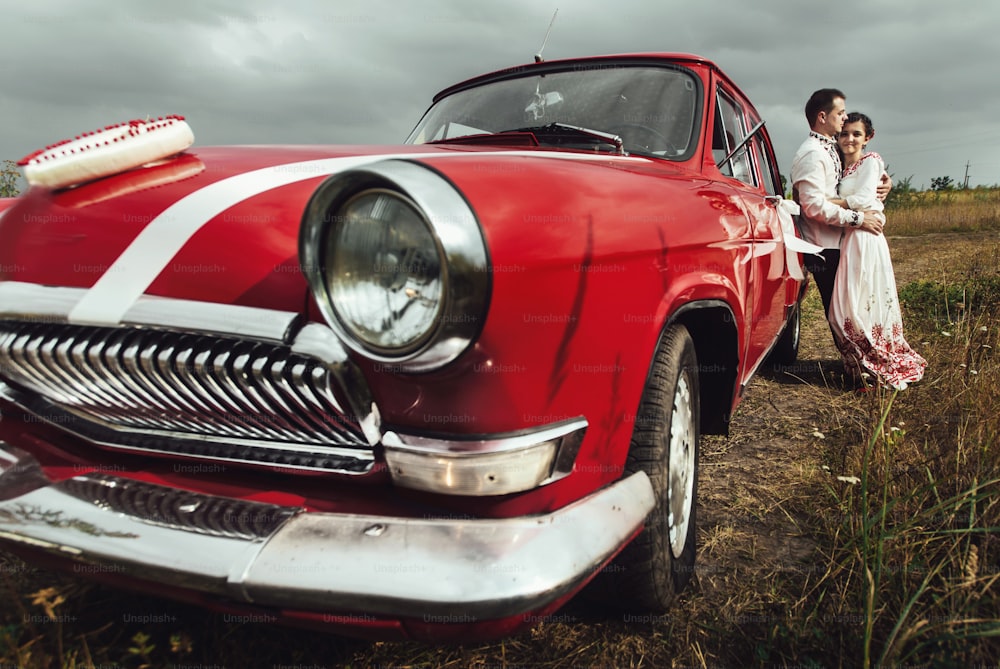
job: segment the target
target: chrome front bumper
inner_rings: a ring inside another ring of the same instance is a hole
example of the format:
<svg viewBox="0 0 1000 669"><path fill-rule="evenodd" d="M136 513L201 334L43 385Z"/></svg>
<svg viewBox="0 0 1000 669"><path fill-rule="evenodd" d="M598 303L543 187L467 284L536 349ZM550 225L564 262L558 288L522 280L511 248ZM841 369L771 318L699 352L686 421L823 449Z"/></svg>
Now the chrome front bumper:
<svg viewBox="0 0 1000 669"><path fill-rule="evenodd" d="M647 475L640 472L550 514L504 519L418 518L308 512L302 509L204 495L103 474L88 474L57 482L48 479L32 455L0 441L0 546L45 552L84 566L78 571L119 575L153 583L165 590L183 588L245 604L327 612L353 611L374 615L429 619L461 613L466 620L491 620L533 612L575 590L639 529L655 501Z"/></svg>

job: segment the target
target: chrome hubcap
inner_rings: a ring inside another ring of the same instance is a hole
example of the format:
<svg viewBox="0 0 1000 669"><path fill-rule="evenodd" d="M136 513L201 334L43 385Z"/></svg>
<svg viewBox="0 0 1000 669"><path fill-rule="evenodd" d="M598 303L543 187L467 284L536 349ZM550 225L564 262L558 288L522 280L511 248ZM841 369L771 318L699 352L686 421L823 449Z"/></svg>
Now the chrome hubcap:
<svg viewBox="0 0 1000 669"><path fill-rule="evenodd" d="M695 477L696 434L691 389L687 373L682 372L678 379L674 394L669 439L667 498L669 535L672 554L676 558L680 557L684 549L691 515Z"/></svg>

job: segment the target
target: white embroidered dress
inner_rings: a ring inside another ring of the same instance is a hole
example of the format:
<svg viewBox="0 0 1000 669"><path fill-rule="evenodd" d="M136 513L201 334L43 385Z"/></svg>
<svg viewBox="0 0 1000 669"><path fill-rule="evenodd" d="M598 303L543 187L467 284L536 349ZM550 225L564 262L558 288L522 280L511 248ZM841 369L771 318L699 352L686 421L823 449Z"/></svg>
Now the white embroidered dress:
<svg viewBox="0 0 1000 669"><path fill-rule="evenodd" d="M874 375L881 384L900 389L921 379L927 362L905 342L896 284L888 246L884 235L876 235L862 230L847 229L841 245L841 254L829 314L832 329L847 372L857 377L866 372ZM846 199L849 207L856 210L872 209L882 211L883 207L876 197L876 189L884 169L884 163L877 153L867 153L856 163L845 170L839 185L840 197Z"/></svg>

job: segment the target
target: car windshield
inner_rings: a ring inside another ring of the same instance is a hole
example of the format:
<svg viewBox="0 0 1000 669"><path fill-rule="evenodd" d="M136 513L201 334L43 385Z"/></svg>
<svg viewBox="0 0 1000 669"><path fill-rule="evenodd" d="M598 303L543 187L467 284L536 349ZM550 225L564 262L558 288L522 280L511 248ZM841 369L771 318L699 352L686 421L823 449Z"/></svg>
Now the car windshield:
<svg viewBox="0 0 1000 669"><path fill-rule="evenodd" d="M589 131L621 137L625 152L675 159L687 158L694 147L698 102L698 88L695 77L687 71L675 68L597 63L538 75L503 79L456 92L434 104L407 139L407 143L417 144L516 131L531 131L540 144L576 148L614 150L614 144ZM575 138L567 142L567 135Z"/></svg>

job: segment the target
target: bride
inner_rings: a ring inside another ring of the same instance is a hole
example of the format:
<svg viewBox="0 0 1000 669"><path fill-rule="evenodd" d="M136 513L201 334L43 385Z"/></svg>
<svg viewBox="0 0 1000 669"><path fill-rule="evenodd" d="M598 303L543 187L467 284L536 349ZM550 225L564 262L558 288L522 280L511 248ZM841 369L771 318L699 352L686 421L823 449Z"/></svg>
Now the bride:
<svg viewBox="0 0 1000 669"><path fill-rule="evenodd" d="M903 336L903 326L891 260L885 235L847 228L841 246L841 257L836 277L829 315L831 327L847 373L860 381L867 373L884 386L901 389L923 377L926 361L908 345ZM871 119L858 111L848 115L838 139L843 159L843 174L838 188L840 199L834 201L841 206L857 210L883 210L883 205L876 197L876 188L885 167L880 156L875 152L863 153L864 148L875 134Z"/></svg>

